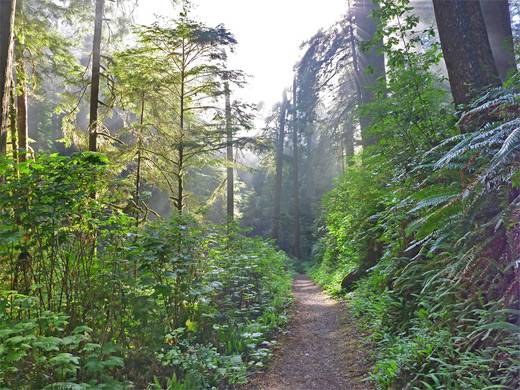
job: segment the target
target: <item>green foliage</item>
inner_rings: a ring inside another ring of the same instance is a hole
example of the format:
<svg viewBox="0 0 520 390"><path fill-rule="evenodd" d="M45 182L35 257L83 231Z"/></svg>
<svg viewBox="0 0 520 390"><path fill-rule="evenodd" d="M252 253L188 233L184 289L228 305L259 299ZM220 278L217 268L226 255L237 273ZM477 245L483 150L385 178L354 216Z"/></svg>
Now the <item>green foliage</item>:
<svg viewBox="0 0 520 390"><path fill-rule="evenodd" d="M290 265L286 257L261 239L246 238L236 227L201 226L189 215L173 214L169 221L135 227L135 219L122 213L112 190L104 181L107 176L107 161L102 155L86 153L65 157L57 155L40 157L36 160L17 165L5 156L0 162L0 175L4 178L0 191L0 247L2 280L0 302L0 384L5 387L20 386L30 388L129 388L146 388L157 377L160 384L188 388L207 388L222 382L236 383L243 381L246 368L262 364L268 355L269 335L288 320L284 312L290 303Z"/></svg>
<svg viewBox="0 0 520 390"><path fill-rule="evenodd" d="M514 389L518 387L519 325L519 274L517 261L520 249L518 204L519 138L517 132L519 78L514 77L503 87L484 92L461 116L457 125L445 104L438 78L428 73L426 64L434 64L437 58L434 51L421 53L403 43L409 29L404 23L388 29L388 38L396 34L403 46L384 48L392 63L384 91L386 97L362 109L377 117L371 130L379 134L381 142L364 153L363 163L349 168L323 202L324 214L315 264L311 270L315 279L333 291L340 292L340 280L354 268L366 270L365 277L357 282L355 290L349 294L375 345L376 364L372 377L384 388L439 389ZM392 16L406 17L400 3L388 2L381 12L397 11ZM466 134L456 135L457 126L466 130ZM411 27L417 22L410 18Z"/></svg>
<svg viewBox="0 0 520 390"><path fill-rule="evenodd" d="M110 350L92 342L92 329L86 326L78 326L69 331L69 315L42 310L37 298L3 290L0 301L0 384L9 388L19 387L34 388L42 388L48 383L52 384L44 388L68 388L75 389L96 388L97 379L92 379L83 384L79 378L94 377L117 386L116 388L127 388L128 384L112 380L108 372L123 365L123 359L110 355Z"/></svg>
<svg viewBox="0 0 520 390"><path fill-rule="evenodd" d="M166 21L149 26L135 26L133 33L135 44L115 54L108 70L109 76L112 81L110 104L125 121L125 126L117 130L117 137L107 136L105 149L122 170L134 171L140 181L168 191L173 205L179 210L186 206L194 209L212 197L213 190L218 191L223 172L214 167L224 167L227 161L218 153L227 147L224 119L224 81L240 86L245 82L242 72L228 70L226 66L227 51L232 51L236 41L231 33L221 26L209 27L182 15L179 19ZM233 134L250 126L250 109L237 103L232 108ZM235 137L233 144L240 145L250 142L243 137ZM197 175L209 175L203 186L199 185ZM186 195L194 191L202 199Z"/></svg>

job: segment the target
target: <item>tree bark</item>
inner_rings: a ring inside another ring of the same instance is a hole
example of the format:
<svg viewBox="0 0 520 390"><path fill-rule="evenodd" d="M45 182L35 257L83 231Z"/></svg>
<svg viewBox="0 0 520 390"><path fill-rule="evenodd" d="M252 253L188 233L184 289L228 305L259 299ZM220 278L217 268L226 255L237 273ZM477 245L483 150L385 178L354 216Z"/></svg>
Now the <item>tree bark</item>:
<svg viewBox="0 0 520 390"><path fill-rule="evenodd" d="M19 70L17 78L17 118L18 148L22 148L26 151L18 154L18 160L20 163L27 161L28 145L28 112L27 108L28 104L27 99L27 85L26 74L27 72L24 57L24 50L25 40L23 28L21 34L15 38L14 48L14 52L18 62ZM23 6L23 0L18 0L16 6L19 17L21 16L21 22L24 23Z"/></svg>
<svg viewBox="0 0 520 390"><path fill-rule="evenodd" d="M141 104L140 123L138 135L138 141L137 162L135 183L135 187L134 200L137 206L140 207L141 193L141 174L142 156L143 140L142 142L143 135L142 137L144 121L145 97L145 93L142 93ZM136 217L136 227L140 226L139 225L139 216Z"/></svg>
<svg viewBox="0 0 520 390"><path fill-rule="evenodd" d="M27 159L27 153L29 152L28 137L28 126L27 119L28 121L27 106L27 85L24 76L18 79L17 113L17 120L18 142L18 148L22 148L26 151L18 154L18 158L19 162L25 162ZM21 57L21 68L23 73L25 73L25 68L24 61Z"/></svg>
<svg viewBox="0 0 520 390"><path fill-rule="evenodd" d="M184 192L184 137L185 109L186 111L185 102L185 98L186 79L185 68L183 67L181 74L181 89L179 98L180 104L180 116L179 121L180 128L179 141L179 145L177 149L178 153L178 180L177 209L180 214L183 210ZM183 45L182 63L185 64L186 60Z"/></svg>
<svg viewBox="0 0 520 390"><path fill-rule="evenodd" d="M514 50L509 3L507 0L480 0L481 7L493 55L499 75L503 82L507 80L507 77L510 72L515 73L517 72Z"/></svg>
<svg viewBox="0 0 520 390"><path fill-rule="evenodd" d="M15 104L14 88L10 88L10 95L9 118L11 138L12 159L16 162L18 161L18 150L17 127L17 112Z"/></svg>
<svg viewBox="0 0 520 390"><path fill-rule="evenodd" d="M96 0L95 23L93 43L92 66L91 94L90 101L89 141L88 148L91 152L97 152L98 111L99 101L100 79L101 43L103 16L104 0Z"/></svg>
<svg viewBox="0 0 520 390"><path fill-rule="evenodd" d="M226 157L228 166L227 169L227 222L229 223L234 220L234 170L232 165L233 163L233 130L231 121L232 119L231 111L230 92L229 84L226 80L225 85L225 113L227 146Z"/></svg>
<svg viewBox="0 0 520 390"><path fill-rule="evenodd" d="M478 95L478 89L491 85L500 85L500 78L493 57L484 20L480 6L479 0L462 0L458 1L442 0L432 0L442 49L448 72L449 80L455 105L467 104Z"/></svg>
<svg viewBox="0 0 520 390"><path fill-rule="evenodd" d="M352 118L346 118L344 125L344 135L345 157L348 158L352 158L355 152L354 141L354 128ZM351 166L353 161L349 160L347 163L347 166Z"/></svg>
<svg viewBox="0 0 520 390"><path fill-rule="evenodd" d="M276 160L276 170L274 202L273 220L272 237L278 246L280 242L280 223L281 203L283 168L283 159L285 136L286 115L288 102L285 90L284 92L283 99L280 110L279 127L279 133Z"/></svg>
<svg viewBox="0 0 520 390"><path fill-rule="evenodd" d="M296 259L301 260L300 216L299 193L299 173L298 166L299 162L298 147L298 131L297 98L296 100L297 89L296 78L294 78L293 85L293 102L292 113L293 147L293 190L294 212L294 252Z"/></svg>
<svg viewBox="0 0 520 390"><path fill-rule="evenodd" d="M5 154L7 150L7 137L10 125L9 115L10 97L9 91L12 78L13 44L14 22L15 18L16 0L0 0L0 97L1 101L0 122L0 154Z"/></svg>
<svg viewBox="0 0 520 390"><path fill-rule="evenodd" d="M360 105L370 103L375 100L374 88L377 84L378 79L385 76L385 68L384 55L378 55L376 46L367 51L360 50L356 60L358 70L356 74L360 88ZM369 0L360 0L353 7L354 22L357 27L355 35L356 35L357 46L358 50L360 42L372 40L377 30L377 23L373 20L369 16L372 11L380 8L379 4L374 4ZM365 131L371 123L370 118L365 117L360 120L362 143L364 148L374 144L377 142L376 138ZM382 39L378 46L383 45ZM368 70L372 69L373 73Z"/></svg>

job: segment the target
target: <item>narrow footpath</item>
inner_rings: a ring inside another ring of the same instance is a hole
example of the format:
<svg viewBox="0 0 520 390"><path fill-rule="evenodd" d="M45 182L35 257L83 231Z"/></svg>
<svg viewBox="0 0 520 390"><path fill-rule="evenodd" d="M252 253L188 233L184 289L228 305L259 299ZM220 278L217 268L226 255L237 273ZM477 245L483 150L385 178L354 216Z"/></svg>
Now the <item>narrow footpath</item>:
<svg viewBox="0 0 520 390"><path fill-rule="evenodd" d="M348 318L344 304L329 297L305 275L298 275L293 282L293 291L295 298L295 314L288 327L288 334L280 339L281 347L277 350L267 370L256 374L248 385L242 386L240 390L370 390L374 388L370 383L361 381L371 369L368 354L359 340L362 336L352 319Z"/></svg>

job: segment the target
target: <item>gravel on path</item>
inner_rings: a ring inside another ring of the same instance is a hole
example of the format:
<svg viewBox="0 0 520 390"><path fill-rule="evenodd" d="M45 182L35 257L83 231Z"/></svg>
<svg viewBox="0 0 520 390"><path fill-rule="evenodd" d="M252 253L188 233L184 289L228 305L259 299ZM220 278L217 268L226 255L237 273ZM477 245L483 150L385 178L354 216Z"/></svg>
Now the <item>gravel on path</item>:
<svg viewBox="0 0 520 390"><path fill-rule="evenodd" d="M288 327L288 334L281 339L282 347L277 351L267 370L255 375L249 384L242 386L239 390L369 390L375 388L370 383L361 381L370 370L371 366L367 351L360 340L362 336L353 319L348 317L344 303L331 298L316 285L305 275L297 275L293 283L293 291L295 299L295 310L294 317Z"/></svg>

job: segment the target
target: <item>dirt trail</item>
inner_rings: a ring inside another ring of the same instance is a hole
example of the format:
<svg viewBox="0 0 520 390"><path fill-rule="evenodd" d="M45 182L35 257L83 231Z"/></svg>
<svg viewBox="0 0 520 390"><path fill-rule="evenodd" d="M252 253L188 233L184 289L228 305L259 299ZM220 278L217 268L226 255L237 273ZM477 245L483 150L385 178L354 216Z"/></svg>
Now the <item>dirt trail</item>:
<svg viewBox="0 0 520 390"><path fill-rule="evenodd" d="M373 388L370 384L361 380L371 368L367 354L358 340L361 336L354 323L346 315L345 308L342 303L330 298L305 275L298 275L293 284L293 292L295 297L296 313L288 328L289 333L281 341L282 347L276 352L272 362L266 372L258 373L248 385L241 387L242 390L368 390Z"/></svg>

